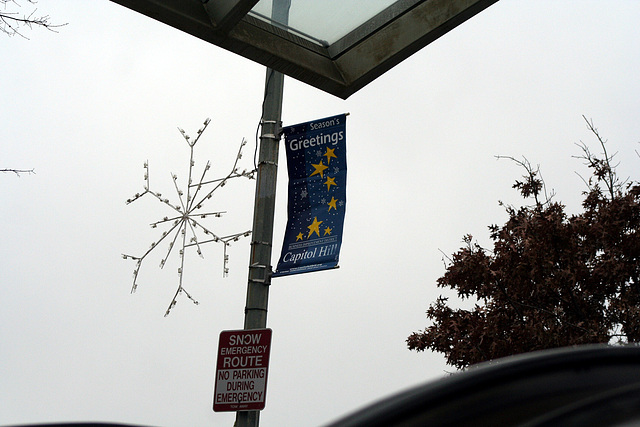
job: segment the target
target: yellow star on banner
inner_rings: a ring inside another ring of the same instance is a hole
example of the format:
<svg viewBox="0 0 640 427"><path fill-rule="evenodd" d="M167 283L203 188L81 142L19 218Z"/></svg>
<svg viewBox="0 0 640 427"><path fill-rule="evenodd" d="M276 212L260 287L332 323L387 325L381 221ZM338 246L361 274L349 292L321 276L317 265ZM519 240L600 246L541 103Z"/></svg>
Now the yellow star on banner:
<svg viewBox="0 0 640 427"><path fill-rule="evenodd" d="M330 159L332 158L336 158L337 160L337 156L334 153L335 149L332 149L327 147L326 150L326 154L325 152L324 156L327 157L328 164L330 163Z"/></svg>
<svg viewBox="0 0 640 427"><path fill-rule="evenodd" d="M316 216L315 218L314 216L314 220L312 224L307 227L309 229L309 233L307 237L308 240L312 234L315 233L320 237L319 227L320 225L323 221L318 221Z"/></svg>
<svg viewBox="0 0 640 427"><path fill-rule="evenodd" d="M324 234L325 235L331 235L331 233L332 229L328 227L326 229L325 227Z"/></svg>
<svg viewBox="0 0 640 427"><path fill-rule="evenodd" d="M325 166L322 161L318 164L312 164L312 165L315 169L315 170L310 176L310 177L315 175L318 174L320 174L322 178L323 176L323 171L327 169L328 167L329 166Z"/></svg>
<svg viewBox="0 0 640 427"><path fill-rule="evenodd" d="M303 240L303 234L300 232L296 237L296 241Z"/></svg>
<svg viewBox="0 0 640 427"><path fill-rule="evenodd" d="M337 210L337 205L336 207L337 198L336 200L333 196L331 200L328 204L329 208L329 212L332 208Z"/></svg>
<svg viewBox="0 0 640 427"><path fill-rule="evenodd" d="M329 177L327 177L327 179L325 183L327 186L327 191L329 191L331 185L338 185L335 182L335 178Z"/></svg>

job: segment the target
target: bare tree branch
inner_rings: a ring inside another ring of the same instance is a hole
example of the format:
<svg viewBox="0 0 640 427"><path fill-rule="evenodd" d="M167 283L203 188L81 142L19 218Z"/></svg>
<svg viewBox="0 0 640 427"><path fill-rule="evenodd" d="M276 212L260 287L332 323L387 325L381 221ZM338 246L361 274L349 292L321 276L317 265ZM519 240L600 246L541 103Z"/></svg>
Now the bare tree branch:
<svg viewBox="0 0 640 427"><path fill-rule="evenodd" d="M7 173L7 172L14 173L19 177L21 172L22 173L31 174L35 174L35 170L33 169L0 169L0 172Z"/></svg>
<svg viewBox="0 0 640 427"><path fill-rule="evenodd" d="M507 159L512 161L524 168L527 174L522 177L526 180L524 182L518 181L512 187L519 190L524 198L533 196L535 201L536 205L541 207L550 203L555 194L552 189L551 195L548 194L545 182L540 171L540 167L538 164L535 170L526 157L523 157L522 161L510 156L495 155L496 159ZM545 199L544 203L539 200L539 196L541 192L544 192Z"/></svg>
<svg viewBox="0 0 640 427"><path fill-rule="evenodd" d="M616 173L617 164L612 164L613 159L617 153L610 155L607 153L606 146L607 141L602 138L599 133L592 120L587 119L584 115L582 116L586 123L588 128L596 137L602 150L602 158L600 158L590 152L587 145L581 141L577 145L583 152L583 156L573 156L585 161L586 165L594 171L593 176L596 180L595 184L591 179L587 181L583 179L588 186L590 190L601 180L606 187L612 200L616 194L627 181L621 182Z"/></svg>
<svg viewBox="0 0 640 427"><path fill-rule="evenodd" d="M0 32L4 33L9 36L17 35L26 39L29 39L19 30L23 27L27 27L31 29L35 26L41 27L56 33L56 29L68 24L55 24L51 22L49 15L36 15L37 9L33 9L30 13L19 13L10 9L15 7L20 8L21 4L16 0L0 0ZM36 0L26 0L27 3L35 5Z"/></svg>

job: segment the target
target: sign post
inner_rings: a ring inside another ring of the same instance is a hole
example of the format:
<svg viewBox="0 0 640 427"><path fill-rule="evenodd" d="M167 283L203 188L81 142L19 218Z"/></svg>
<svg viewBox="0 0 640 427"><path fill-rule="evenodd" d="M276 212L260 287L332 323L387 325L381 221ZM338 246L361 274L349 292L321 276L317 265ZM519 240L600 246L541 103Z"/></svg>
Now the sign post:
<svg viewBox="0 0 640 427"><path fill-rule="evenodd" d="M262 115L257 177L252 234L252 238L244 321L244 330L254 330L266 327L269 288L272 274L271 257L273 234L278 158L281 122L284 75L268 67L266 74L265 91ZM287 25L291 0L272 0L272 20ZM243 410L236 413L236 427L258 427L260 412L256 410Z"/></svg>
<svg viewBox="0 0 640 427"><path fill-rule="evenodd" d="M264 409L266 400L266 389L272 330L267 329L222 331L220 335L215 378L213 410L217 412L230 411L258 411Z"/></svg>

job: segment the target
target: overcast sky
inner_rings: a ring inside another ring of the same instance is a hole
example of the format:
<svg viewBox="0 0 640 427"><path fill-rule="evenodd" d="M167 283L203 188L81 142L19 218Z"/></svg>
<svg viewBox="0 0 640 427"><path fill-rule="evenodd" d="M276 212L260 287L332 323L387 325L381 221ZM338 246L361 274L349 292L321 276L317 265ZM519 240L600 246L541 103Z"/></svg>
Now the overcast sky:
<svg viewBox="0 0 640 427"><path fill-rule="evenodd" d="M56 33L39 29L25 30L26 38L0 36L3 110L0 131L0 168L35 169L36 175L0 174L2 193L0 201L0 424L88 420L163 426L231 426L236 414L212 412L215 360L220 330L242 329L250 239L239 240L230 249L230 276L222 278L222 247L206 246L203 259L187 256L184 283L200 306L181 298L169 317L162 317L177 287L176 259L160 271L159 256L142 265L137 293L130 294L135 264L120 254L142 254L160 233L148 226L171 212L152 198L126 205L124 200L143 190L144 161L149 161L151 186L176 202L170 172L184 178L190 153L177 128L193 135L207 117L213 120L195 148L196 168L211 160L214 175L230 168L241 139L249 140L242 167L250 168L263 91L265 68L107 1L40 0L36 7L55 22L69 22ZM640 4L633 0L502 0L430 45L344 101L286 77L282 122L289 125L347 112L348 185L343 242L339 270L274 279L270 292L268 324L273 334L266 409L261 413L261 427L320 425L393 392L447 375L442 355L407 351L405 337L427 326L425 311L441 292L434 283L444 272L443 256L460 248L463 235L472 233L482 245L489 245L487 226L507 219L498 202L521 204L511 185L522 173L517 166L494 155L524 156L541 168L546 183L573 213L578 211L587 170L577 158L579 140L598 148L581 115L591 117L620 163L620 174L638 179L640 114ZM211 199L211 209L229 212L209 224L222 235L251 228L254 181L235 181ZM286 160L281 149L273 262L279 253L286 220Z"/></svg>

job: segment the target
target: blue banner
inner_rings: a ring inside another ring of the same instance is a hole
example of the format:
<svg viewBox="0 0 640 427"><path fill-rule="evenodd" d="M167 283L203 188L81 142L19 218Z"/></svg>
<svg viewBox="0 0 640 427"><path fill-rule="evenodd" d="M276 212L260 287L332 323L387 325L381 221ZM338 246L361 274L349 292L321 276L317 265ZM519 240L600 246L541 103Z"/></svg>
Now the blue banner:
<svg viewBox="0 0 640 427"><path fill-rule="evenodd" d="M342 238L346 199L346 182L347 174L346 151L346 114L335 116L283 128L285 140L289 179L288 196L288 220L281 255L273 277L337 268Z"/></svg>

